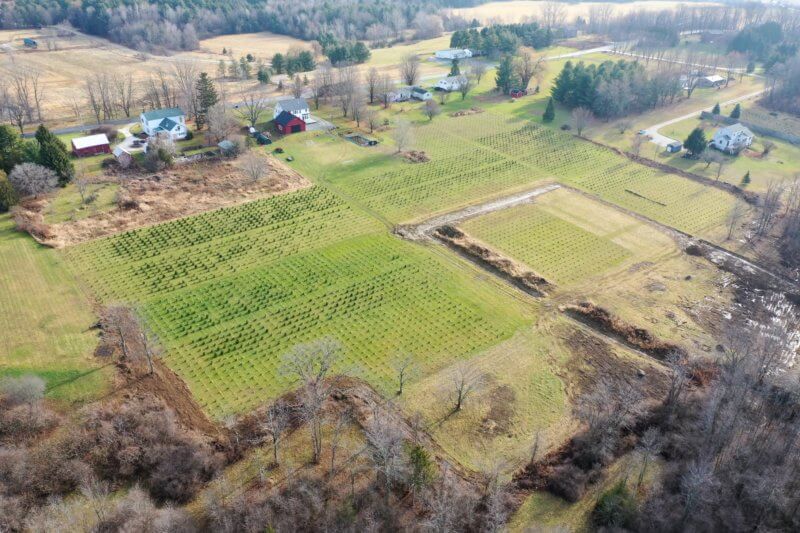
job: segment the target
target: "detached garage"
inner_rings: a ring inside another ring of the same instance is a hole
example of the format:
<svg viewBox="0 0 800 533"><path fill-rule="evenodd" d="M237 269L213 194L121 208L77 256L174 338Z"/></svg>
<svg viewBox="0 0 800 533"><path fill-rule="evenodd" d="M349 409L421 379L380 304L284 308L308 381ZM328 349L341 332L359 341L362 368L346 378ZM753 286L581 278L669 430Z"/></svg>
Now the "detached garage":
<svg viewBox="0 0 800 533"><path fill-rule="evenodd" d="M106 154L111 153L110 144L108 139L105 134L96 134L72 139L72 152L77 157L86 157L101 154Z"/></svg>
<svg viewBox="0 0 800 533"><path fill-rule="evenodd" d="M286 111L282 111L274 120L276 127L280 133L285 134L296 133L306 131L306 123L301 119Z"/></svg>

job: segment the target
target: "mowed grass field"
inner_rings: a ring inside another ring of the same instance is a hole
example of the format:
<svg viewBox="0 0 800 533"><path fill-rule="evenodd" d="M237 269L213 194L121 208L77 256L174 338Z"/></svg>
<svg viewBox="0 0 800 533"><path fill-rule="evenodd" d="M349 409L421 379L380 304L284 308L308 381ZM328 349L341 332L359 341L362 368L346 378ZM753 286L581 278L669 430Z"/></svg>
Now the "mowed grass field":
<svg viewBox="0 0 800 533"><path fill-rule="evenodd" d="M336 370L363 377L388 395L394 389L392 360L398 353L413 353L423 376L511 337L519 328L533 320L532 311L490 282L475 282L472 274L443 256L390 236L383 225L319 185L310 189L139 230L72 248L66 254L104 302L127 301L137 304L166 349L166 362L185 379L201 404L214 416L243 411L271 399L293 385L281 372L282 355L296 344L330 336L342 342L346 354Z"/></svg>
<svg viewBox="0 0 800 533"><path fill-rule="evenodd" d="M41 376L47 381L48 397L59 402L79 402L91 399L104 391L111 374L93 355L98 335L90 329L96 320L84 294L60 257L55 251L38 245L26 235L15 231L9 215L0 215L0 315L3 325L3 334L0 338L0 377L31 373Z"/></svg>

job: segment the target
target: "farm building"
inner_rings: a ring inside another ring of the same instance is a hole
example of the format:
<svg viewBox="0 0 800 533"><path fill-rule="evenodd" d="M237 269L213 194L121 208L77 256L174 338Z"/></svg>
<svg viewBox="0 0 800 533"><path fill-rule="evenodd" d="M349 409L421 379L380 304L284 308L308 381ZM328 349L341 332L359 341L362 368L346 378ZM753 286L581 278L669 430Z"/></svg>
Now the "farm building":
<svg viewBox="0 0 800 533"><path fill-rule="evenodd" d="M677 153L681 151L683 147L683 146L682 142L678 141L673 141L666 145L666 151L669 153Z"/></svg>
<svg viewBox="0 0 800 533"><path fill-rule="evenodd" d="M309 121L310 117L310 109L308 104L304 98L293 98L284 100L278 101L275 106L273 115L273 119L277 119L283 112L289 113L305 122Z"/></svg>
<svg viewBox="0 0 800 533"><path fill-rule="evenodd" d="M133 156L126 149L121 146L116 146L112 153L122 168L128 168L133 162Z"/></svg>
<svg viewBox="0 0 800 533"><path fill-rule="evenodd" d="M435 87L435 89L449 92L456 91L460 90L462 84L465 80L464 76L449 76L442 79L438 81Z"/></svg>
<svg viewBox="0 0 800 533"><path fill-rule="evenodd" d="M153 136L160 133L167 133L174 140L184 139L187 135L187 128L185 122L185 115L181 109L176 107L176 108L161 109L145 112L140 115L140 119L142 131L149 136Z"/></svg>
<svg viewBox="0 0 800 533"><path fill-rule="evenodd" d="M111 153L109 140L105 134L97 134L93 135L75 138L71 140L73 154L77 157L86 157L106 153Z"/></svg>
<svg viewBox="0 0 800 533"><path fill-rule="evenodd" d="M746 127L740 123L737 123L717 130L710 144L713 147L721 151L732 154L737 154L742 150L750 146L754 139L754 134Z"/></svg>
<svg viewBox="0 0 800 533"><path fill-rule="evenodd" d="M703 77L698 80L698 86L701 87L711 88L712 87L720 87L724 84L726 80L724 77L717 75L711 75Z"/></svg>
<svg viewBox="0 0 800 533"><path fill-rule="evenodd" d="M473 57L472 51L468 49L450 49L446 50L435 51L435 55L436 59L448 60L461 59L465 59Z"/></svg>
<svg viewBox="0 0 800 533"><path fill-rule="evenodd" d="M276 126L279 132L286 134L294 133L306 131L306 124L303 120L287 111L282 111L274 120Z"/></svg>

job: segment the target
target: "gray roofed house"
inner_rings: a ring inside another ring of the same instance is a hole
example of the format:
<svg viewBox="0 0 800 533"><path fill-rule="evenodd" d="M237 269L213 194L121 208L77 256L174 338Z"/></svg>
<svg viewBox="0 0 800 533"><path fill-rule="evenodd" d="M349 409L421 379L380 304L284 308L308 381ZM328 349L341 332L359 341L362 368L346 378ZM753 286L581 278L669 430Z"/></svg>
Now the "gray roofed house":
<svg viewBox="0 0 800 533"><path fill-rule="evenodd" d="M733 154L737 154L742 150L750 146L754 139L754 135L747 127L740 123L737 123L717 130L711 142L711 146L721 151Z"/></svg>
<svg viewBox="0 0 800 533"><path fill-rule="evenodd" d="M273 119L277 118L282 112L287 112L299 118L305 122L310 121L310 111L309 106L305 99L301 98L292 98L278 101L275 106L273 115Z"/></svg>

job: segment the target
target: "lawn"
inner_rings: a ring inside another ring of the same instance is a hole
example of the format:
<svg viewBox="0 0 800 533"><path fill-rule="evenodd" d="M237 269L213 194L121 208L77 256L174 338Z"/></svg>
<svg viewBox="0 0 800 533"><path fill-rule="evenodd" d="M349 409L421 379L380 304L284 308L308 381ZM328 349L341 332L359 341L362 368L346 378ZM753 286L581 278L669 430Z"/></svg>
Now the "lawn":
<svg viewBox="0 0 800 533"><path fill-rule="evenodd" d="M95 197L89 204L82 200L81 196L75 184L71 183L62 189L56 189L53 198L49 203L44 214L46 224L52 224L74 220L79 220L111 209L115 206L116 196L119 187L117 183L106 182L102 183L92 183L88 184L85 192L86 198Z"/></svg>
<svg viewBox="0 0 800 533"><path fill-rule="evenodd" d="M0 215L0 314L3 318L3 334L0 340L0 376L34 373L46 379L49 398L64 403L87 401L96 397L105 390L112 372L91 355L97 342L97 334L89 328L97 321L85 296L57 253L36 243L26 235L14 231L13 223L8 215Z"/></svg>
<svg viewBox="0 0 800 533"><path fill-rule="evenodd" d="M321 186L306 190L146 228L72 248L67 253L73 267L85 277L104 302L126 300L138 305L166 349L166 362L184 378L201 404L214 416L244 411L285 391L293 385L280 371L282 354L295 345L329 335L336 338L344 345L345 355L337 368L365 378L385 393L392 389L391 358L400 351L414 354L424 375L507 339L531 319L530 309L495 288L495 282L474 282L472 272L450 258L389 236L380 224Z"/></svg>
<svg viewBox="0 0 800 533"><path fill-rule="evenodd" d="M787 181L795 179L800 168L800 147L779 139L756 134L754 143L750 148L735 156L720 154L725 162L718 179L737 185L742 185L743 177L749 170L751 181L747 188L757 192L763 192L771 181ZM717 130L725 125L714 121L702 120L698 117L676 123L664 128L660 133L682 140L696 127L703 129L709 141ZM660 154L658 160L679 168L703 175L712 179L718 178L719 166L715 163L708 165L701 160L687 159L680 154ZM774 147L766 157L762 153L765 139L774 142ZM777 129L788 126L787 121L775 118ZM723 106L722 115L729 115L734 106ZM756 121L767 120L761 116L757 116ZM754 105L756 112L761 108Z"/></svg>

